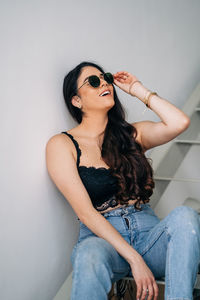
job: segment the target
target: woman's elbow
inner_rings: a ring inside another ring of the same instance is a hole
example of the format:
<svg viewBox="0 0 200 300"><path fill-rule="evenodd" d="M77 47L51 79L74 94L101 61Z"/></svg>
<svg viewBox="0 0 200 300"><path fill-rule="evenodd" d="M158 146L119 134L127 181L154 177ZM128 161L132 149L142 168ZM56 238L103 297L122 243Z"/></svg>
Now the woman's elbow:
<svg viewBox="0 0 200 300"><path fill-rule="evenodd" d="M184 131L189 127L190 123L190 118L186 115L184 115L184 116L181 121L180 120L179 127L180 133Z"/></svg>
<svg viewBox="0 0 200 300"><path fill-rule="evenodd" d="M186 114L183 121L183 129L185 130L189 127L190 123L190 119Z"/></svg>

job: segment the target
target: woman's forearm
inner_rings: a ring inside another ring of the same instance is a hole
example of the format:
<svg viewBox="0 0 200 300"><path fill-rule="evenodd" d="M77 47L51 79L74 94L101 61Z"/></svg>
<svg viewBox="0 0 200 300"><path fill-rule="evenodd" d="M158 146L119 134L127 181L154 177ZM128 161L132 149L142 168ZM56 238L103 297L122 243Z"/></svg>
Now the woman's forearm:
<svg viewBox="0 0 200 300"><path fill-rule="evenodd" d="M134 264L134 262L139 261L141 258L139 253L131 246L129 244L113 226L99 213L95 210L90 211L83 216L81 221L95 234L99 237L103 238L113 246L119 254L125 258L129 264Z"/></svg>
<svg viewBox="0 0 200 300"><path fill-rule="evenodd" d="M148 102L148 107L158 115L163 123L170 128L170 127L174 129L175 127L178 131L182 131L184 130L189 126L190 122L190 120L188 116L174 105L162 98L158 95L151 95ZM149 91L146 87L143 86L140 82L136 82L131 89L130 93L131 95L136 97L142 101L144 104L145 97L148 95Z"/></svg>

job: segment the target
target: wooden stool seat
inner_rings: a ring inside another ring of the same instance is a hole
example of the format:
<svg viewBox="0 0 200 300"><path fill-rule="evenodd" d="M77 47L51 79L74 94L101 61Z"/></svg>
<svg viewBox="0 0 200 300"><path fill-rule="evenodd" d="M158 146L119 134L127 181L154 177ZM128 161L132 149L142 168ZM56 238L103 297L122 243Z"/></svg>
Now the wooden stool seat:
<svg viewBox="0 0 200 300"><path fill-rule="evenodd" d="M124 277L124 278L114 283L113 282L112 288L108 296L108 300L136 300L136 285L133 277ZM164 300L165 280L164 276L163 278L156 279L157 285L158 283L159 293L158 300ZM193 300L200 300L200 273L198 273L193 292Z"/></svg>

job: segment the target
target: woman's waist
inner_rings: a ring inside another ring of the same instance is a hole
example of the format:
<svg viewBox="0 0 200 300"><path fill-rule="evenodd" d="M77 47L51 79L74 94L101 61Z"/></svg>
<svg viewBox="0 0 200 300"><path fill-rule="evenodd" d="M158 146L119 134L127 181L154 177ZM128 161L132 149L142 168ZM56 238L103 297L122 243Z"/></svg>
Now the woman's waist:
<svg viewBox="0 0 200 300"><path fill-rule="evenodd" d="M145 204L147 202L140 199L138 202L138 199L132 198L129 199L126 203L122 204L120 202L116 197L117 196L113 195L109 197L109 198L102 202L102 200L100 203L96 202L97 203L93 202L94 207L99 213L104 214L108 212L110 212L117 209L126 207L131 206L131 207L135 205L136 201L137 203L136 209L137 208L138 210L138 207L141 208L141 204Z"/></svg>

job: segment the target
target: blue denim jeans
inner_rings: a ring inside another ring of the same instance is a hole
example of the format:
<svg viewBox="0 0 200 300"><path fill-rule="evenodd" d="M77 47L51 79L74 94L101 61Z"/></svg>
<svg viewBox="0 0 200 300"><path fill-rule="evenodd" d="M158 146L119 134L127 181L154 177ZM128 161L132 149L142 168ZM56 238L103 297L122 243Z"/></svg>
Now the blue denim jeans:
<svg viewBox="0 0 200 300"><path fill-rule="evenodd" d="M200 262L200 217L196 211L189 207L181 206L174 208L162 221L158 218L153 210L148 203L141 205L142 211L137 210L133 205L121 208L117 208L109 212L104 213L104 217L114 226L123 237L142 257L156 279L165 277L165 300L192 300L192 294L198 271L198 266ZM97 236L92 232L80 221L80 231L78 240L72 251L71 260L73 268L71 300L106 300L112 285L112 283L126 276L132 276L131 268L127 261L120 255L112 245L105 240Z"/></svg>

